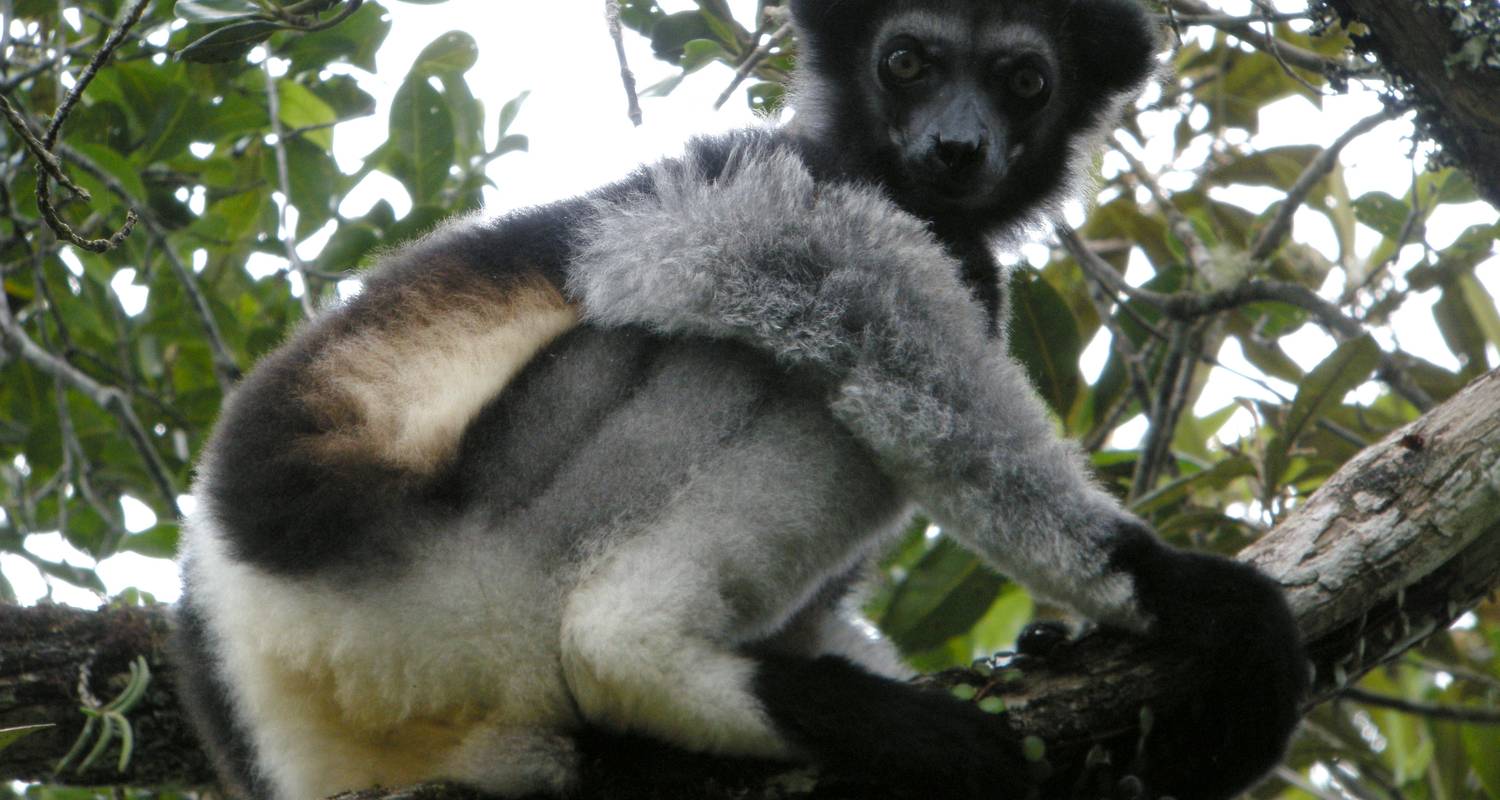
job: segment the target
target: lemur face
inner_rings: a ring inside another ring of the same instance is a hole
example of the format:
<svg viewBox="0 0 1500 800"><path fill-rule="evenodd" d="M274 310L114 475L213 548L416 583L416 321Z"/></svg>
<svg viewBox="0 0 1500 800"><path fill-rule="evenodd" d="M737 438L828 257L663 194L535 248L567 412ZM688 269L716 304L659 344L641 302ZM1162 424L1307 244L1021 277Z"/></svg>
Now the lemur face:
<svg viewBox="0 0 1500 800"><path fill-rule="evenodd" d="M872 113L882 124L904 186L927 205L972 208L986 205L1001 186L1017 160L1025 157L1031 140L1055 115L1046 114L1058 79L1057 57L1046 35L1027 24L974 24L958 14L904 13L891 18L879 29L867 60L865 81Z"/></svg>
<svg viewBox="0 0 1500 800"><path fill-rule="evenodd" d="M1149 19L1136 4L1122 0L946 0L917 3L900 0L792 0L793 16L799 27L804 106L796 109L811 116L811 124L848 151L852 170L886 186L898 203L928 220L962 217L964 224L990 229L1004 226L1066 194L1105 121L1113 119L1120 100L1133 96L1152 70L1156 39Z"/></svg>

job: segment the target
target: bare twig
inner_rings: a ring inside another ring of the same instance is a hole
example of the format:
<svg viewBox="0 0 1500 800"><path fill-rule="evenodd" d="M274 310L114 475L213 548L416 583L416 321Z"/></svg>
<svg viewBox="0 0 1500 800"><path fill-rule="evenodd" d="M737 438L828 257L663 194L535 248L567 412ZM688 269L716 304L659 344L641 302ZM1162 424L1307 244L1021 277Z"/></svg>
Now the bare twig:
<svg viewBox="0 0 1500 800"><path fill-rule="evenodd" d="M1426 717L1464 723L1490 725L1500 725L1500 709L1485 709L1449 706L1411 701L1352 687L1341 691L1340 697L1367 705L1371 705Z"/></svg>
<svg viewBox="0 0 1500 800"><path fill-rule="evenodd" d="M1126 148L1117 144L1114 149L1126 159L1137 180L1146 187L1166 217L1173 233L1186 246L1189 265L1198 274L1211 263L1212 259L1207 246L1189 221L1169 199L1156 178L1137 157Z"/></svg>
<svg viewBox="0 0 1500 800"><path fill-rule="evenodd" d="M717 111L728 101L732 94L754 70L764 60L791 35L792 29L791 23L787 22L780 26L768 39L749 54L739 66L731 82L716 100L713 107Z"/></svg>
<svg viewBox="0 0 1500 800"><path fill-rule="evenodd" d="M1313 187L1335 167L1341 152L1353 140L1403 113L1403 109L1386 109L1361 120L1347 130L1309 162L1287 193L1271 223L1264 229L1253 244L1250 255L1252 260L1261 261L1269 257L1280 245L1290 231L1294 214L1305 202Z"/></svg>
<svg viewBox="0 0 1500 800"><path fill-rule="evenodd" d="M87 87L110 57L141 18L150 0L137 0L126 12L124 18L95 53L84 70L77 78L74 84L56 111L43 139L44 146L50 151L56 143L62 126Z"/></svg>
<svg viewBox="0 0 1500 800"><path fill-rule="evenodd" d="M1274 24L1272 16L1275 12L1273 7L1264 0L1252 0L1258 10L1258 16L1265 25L1265 41L1268 47L1267 51L1276 61L1284 73L1302 86L1315 96L1328 94L1330 93L1314 85L1296 72L1288 62L1283 54L1283 48L1290 46L1275 35Z"/></svg>
<svg viewBox="0 0 1500 800"><path fill-rule="evenodd" d="M1136 463L1132 480L1131 499L1139 498L1151 490L1170 458L1170 449L1176 427L1187 405L1199 361L1198 355L1202 347L1201 328L1197 323L1180 323L1176 325L1166 357L1160 370L1159 388L1147 409L1150 426Z"/></svg>
<svg viewBox="0 0 1500 800"><path fill-rule="evenodd" d="M1190 320L1240 307L1249 303L1267 301L1284 303L1308 310L1341 342L1365 334L1364 326L1306 287L1278 281L1251 280L1225 290L1207 293L1186 292L1160 293L1131 286L1108 264L1079 239L1075 231L1060 225L1054 230L1065 247L1090 277L1111 290L1145 302L1161 310L1164 315L1173 319ZM1435 405L1435 401L1409 378L1400 353L1382 353L1377 377L1420 410L1426 411Z"/></svg>
<svg viewBox="0 0 1500 800"><path fill-rule="evenodd" d="M288 160L285 143L285 133L280 118L279 93L267 59L262 68L265 77L269 118L274 138L273 151L276 163L279 187L283 199L279 212L278 226L288 261L292 269L301 279L303 289L300 300L304 316L310 319L316 315L315 286L307 273L305 264L296 250L295 233L290 226L290 211L292 204Z"/></svg>
<svg viewBox="0 0 1500 800"><path fill-rule="evenodd" d="M51 197L50 180L55 180L77 196L87 200L89 194L67 178L57 157L53 154L62 126L90 83L142 16L149 0L137 0L126 12L123 21L106 39L90 60L54 113L48 127L40 137L34 135L28 120L1 94L0 109L37 159L40 176L36 188L36 202L40 213L57 235L72 245L92 252L101 253L118 248L130 234L139 218L134 209L127 210L126 218L120 229L105 238L87 239L79 235L58 213Z"/></svg>
<svg viewBox="0 0 1500 800"><path fill-rule="evenodd" d="M607 27L614 43L620 67L621 77L628 102L628 112L631 122L638 127L643 123L643 116L636 87L636 82L633 74L629 67L624 45L619 4L618 0L605 0L605 11Z"/></svg>
<svg viewBox="0 0 1500 800"><path fill-rule="evenodd" d="M1366 67L1354 62L1327 58L1315 52L1284 42L1274 41L1274 35L1256 30L1253 26L1254 18L1227 17L1199 0L1171 0L1170 5L1177 14L1180 21L1199 21L1238 38L1255 48L1272 54L1284 64L1322 74L1339 73L1354 75L1369 71Z"/></svg>

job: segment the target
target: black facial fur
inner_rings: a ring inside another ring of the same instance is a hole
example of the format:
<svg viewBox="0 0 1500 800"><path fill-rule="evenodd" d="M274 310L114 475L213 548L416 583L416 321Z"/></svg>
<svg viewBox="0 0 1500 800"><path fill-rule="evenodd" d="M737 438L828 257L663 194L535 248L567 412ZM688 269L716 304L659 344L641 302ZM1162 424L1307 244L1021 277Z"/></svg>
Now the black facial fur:
<svg viewBox="0 0 1500 800"><path fill-rule="evenodd" d="M1132 92L1153 72L1156 37L1143 11L1130 0L1034 0L982 3L952 1L916 3L894 0L793 0L791 7L803 41L799 56L813 83L837 87L837 91L813 92L817 106L799 111L815 116L816 139L837 143L841 171L889 186L897 202L918 215L949 226L993 232L1031 215L1066 186L1080 143L1112 111L1114 95Z"/></svg>

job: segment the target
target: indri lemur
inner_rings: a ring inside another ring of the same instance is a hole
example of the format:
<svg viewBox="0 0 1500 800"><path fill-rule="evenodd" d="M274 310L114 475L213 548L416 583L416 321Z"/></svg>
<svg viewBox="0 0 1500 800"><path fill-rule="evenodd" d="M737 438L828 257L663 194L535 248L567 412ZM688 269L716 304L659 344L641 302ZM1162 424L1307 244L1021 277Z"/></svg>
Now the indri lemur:
<svg viewBox="0 0 1500 800"><path fill-rule="evenodd" d="M989 243L1056 209L1099 137L1154 71L1155 30L1134 0L790 0L802 61L793 122L690 142L685 152L587 196L490 220L462 220L381 259L358 296L307 324L231 395L201 462L184 552L187 592L180 611L180 659L193 716L232 790L250 797L307 800L349 789L448 777L503 796L576 790L578 761L570 734L585 726L644 734L702 751L811 761L944 797L1025 797L1029 771L995 716L906 684L894 653L852 624L842 601L863 565L920 506L961 542L1042 597L1179 649L1213 675L1213 688L1155 722L1144 777L1152 792L1193 800L1228 797L1273 765L1294 722L1304 673L1295 627L1277 587L1243 564L1169 549L1090 480L1075 446L1063 441L1000 340L1001 279Z"/></svg>

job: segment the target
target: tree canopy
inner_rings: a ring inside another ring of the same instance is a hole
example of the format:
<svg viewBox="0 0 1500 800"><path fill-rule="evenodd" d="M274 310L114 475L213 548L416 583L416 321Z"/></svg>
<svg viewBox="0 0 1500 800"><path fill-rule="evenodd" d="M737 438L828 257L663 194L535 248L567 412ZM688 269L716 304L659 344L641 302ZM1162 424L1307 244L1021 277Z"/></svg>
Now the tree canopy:
<svg viewBox="0 0 1500 800"><path fill-rule="evenodd" d="M1164 29L1164 78L1131 111L1096 166L1097 190L1086 207L1013 254L1011 346L1067 434L1083 442L1101 479L1174 543L1230 554L1263 539L1354 457L1500 366L1500 220L1500 7L1481 0L1151 1ZM376 0L10 0L0 30L0 98L9 123L0 127L0 511L0 603L18 600L8 575L41 575L47 586L86 589L116 607L151 605L150 590L108 591L97 565L123 553L171 558L194 462L226 392L297 324L347 294L381 251L508 190L491 176L497 159L527 158L521 96L485 106L474 67L482 42L460 29L432 39L404 75L381 75L394 89L384 142L347 171L334 156L343 124L375 113L375 54L398 30ZM1480 593L1448 601L1427 630L1325 682L1335 700L1312 711L1284 767L1254 798L1500 798L1500 607ZM581 47L621 50L620 105L597 114L671 115L684 82L717 81L727 102L773 112L782 102L797 50L784 10L775 2L601 2L596 30L563 32ZM1009 645L1022 625L1047 610L919 519L888 559L868 614L924 671L958 667ZM109 789L62 789L63 784L107 785L121 752L120 724L99 722L47 785L0 787L0 797L109 797ZM1384 126L1412 126L1413 138L1379 159L1404 177L1403 188L1372 188L1340 156ZM370 173L391 177L409 202L380 198L356 217L342 211ZM0 703L0 766L24 735L25 712ZM637 90L633 76L658 67L625 60L641 41L671 69L667 80ZM1492 458L1476 478L1490 493L1470 502L1500 508L1500 479ZM128 681L76 698L97 720ZM34 538L58 536L79 556L69 561L38 553ZM1500 553L1475 549L1489 572L1500 576ZM488 11L526 24L521 2ZM180 796L135 783L126 796ZM1426 574L1384 588L1396 597ZM1297 118L1307 130L1271 130Z"/></svg>

